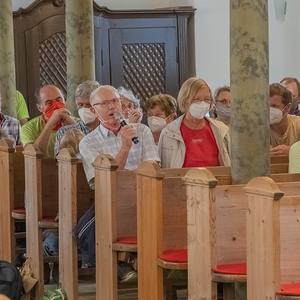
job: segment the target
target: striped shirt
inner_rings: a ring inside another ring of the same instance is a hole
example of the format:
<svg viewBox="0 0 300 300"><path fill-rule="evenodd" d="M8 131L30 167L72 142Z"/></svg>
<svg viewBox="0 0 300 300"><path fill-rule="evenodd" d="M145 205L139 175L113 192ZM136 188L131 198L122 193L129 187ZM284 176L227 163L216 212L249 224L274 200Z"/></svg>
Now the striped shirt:
<svg viewBox="0 0 300 300"><path fill-rule="evenodd" d="M122 141L120 131L117 136L111 131L101 125L99 125L95 130L83 138L79 145L80 152L85 172L87 179L91 186L93 186L94 170L92 164L100 154L109 154L115 158L119 152L122 146ZM139 143L135 144L133 142L126 162L125 169L130 170L136 169L141 162L149 160L160 161L157 148L154 141L153 136L150 130L146 125L139 123L130 124L137 132Z"/></svg>
<svg viewBox="0 0 300 300"><path fill-rule="evenodd" d="M0 138L13 138L17 145L19 145L21 144L20 133L20 124L18 120L9 116L0 113Z"/></svg>

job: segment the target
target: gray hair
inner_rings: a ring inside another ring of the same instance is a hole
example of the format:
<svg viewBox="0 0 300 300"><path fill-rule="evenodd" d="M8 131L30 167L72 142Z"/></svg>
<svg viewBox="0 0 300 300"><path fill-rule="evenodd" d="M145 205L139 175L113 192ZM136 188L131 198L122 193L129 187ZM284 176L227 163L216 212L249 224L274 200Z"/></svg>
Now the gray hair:
<svg viewBox="0 0 300 300"><path fill-rule="evenodd" d="M116 93L116 95L120 100L120 96L118 92L113 86L107 85L101 85L91 93L90 98L90 104L93 105L93 103L96 97L99 90L105 88L103 89L111 90Z"/></svg>
<svg viewBox="0 0 300 300"><path fill-rule="evenodd" d="M90 98L90 96L94 90L100 87L100 84L96 81L95 81L88 80L83 82L76 88L75 95L75 101L80 98L85 99Z"/></svg>
<svg viewBox="0 0 300 300"><path fill-rule="evenodd" d="M126 89L122 86L120 86L117 90L120 95L121 96L122 96L133 102L134 102L134 104L135 108L139 108L140 106L140 100L136 98L131 90L128 90Z"/></svg>

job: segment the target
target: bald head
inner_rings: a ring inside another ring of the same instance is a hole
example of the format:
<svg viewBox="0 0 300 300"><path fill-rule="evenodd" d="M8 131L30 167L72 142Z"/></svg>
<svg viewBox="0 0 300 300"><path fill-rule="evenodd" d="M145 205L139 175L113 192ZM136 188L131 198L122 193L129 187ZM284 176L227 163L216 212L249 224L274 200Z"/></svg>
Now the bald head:
<svg viewBox="0 0 300 300"><path fill-rule="evenodd" d="M35 95L37 100L37 107L39 111L43 113L53 102L54 101L59 101L65 103L65 100L63 94L59 88L54 85L47 85L43 87L36 91Z"/></svg>

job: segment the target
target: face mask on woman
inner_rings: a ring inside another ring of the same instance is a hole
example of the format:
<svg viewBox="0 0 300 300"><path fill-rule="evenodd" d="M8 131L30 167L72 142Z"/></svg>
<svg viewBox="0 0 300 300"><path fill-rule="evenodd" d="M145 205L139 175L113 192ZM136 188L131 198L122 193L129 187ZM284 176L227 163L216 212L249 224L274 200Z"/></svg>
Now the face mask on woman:
<svg viewBox="0 0 300 300"><path fill-rule="evenodd" d="M201 102L196 102L191 104L188 110L194 118L200 119L204 118L204 116L208 113L210 108L210 104L204 101L199 101Z"/></svg>
<svg viewBox="0 0 300 300"><path fill-rule="evenodd" d="M216 107L217 115L220 116L218 115L225 117L230 117L230 107L224 106L219 106L221 107Z"/></svg>
<svg viewBox="0 0 300 300"><path fill-rule="evenodd" d="M167 124L166 119L159 117L153 116L148 118L148 125L151 131L154 132L160 132Z"/></svg>
<svg viewBox="0 0 300 300"><path fill-rule="evenodd" d="M78 111L78 113L81 119L85 124L89 124L95 121L96 117L90 110L89 108L80 108Z"/></svg>
<svg viewBox="0 0 300 300"><path fill-rule="evenodd" d="M284 108L281 110L277 108L271 107L270 108L270 125L274 124L278 124L281 121L284 116L282 115L282 111Z"/></svg>

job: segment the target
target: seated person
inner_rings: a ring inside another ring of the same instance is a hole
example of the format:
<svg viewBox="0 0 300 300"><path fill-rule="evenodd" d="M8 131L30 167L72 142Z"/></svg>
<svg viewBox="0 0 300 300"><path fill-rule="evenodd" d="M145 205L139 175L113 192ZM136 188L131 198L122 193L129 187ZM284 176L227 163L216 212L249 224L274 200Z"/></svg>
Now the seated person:
<svg viewBox="0 0 300 300"><path fill-rule="evenodd" d="M94 169L92 164L97 157L101 154L111 154L115 159L119 170L127 169L132 170L136 169L141 162L148 160L159 161L159 158L152 134L149 128L143 124L139 124L135 123L121 127L120 122L114 117L114 113L121 110L121 103L120 96L115 88L110 85L101 86L92 93L90 98L90 102L92 106L91 110L100 121L100 125L93 131L82 139L79 145L80 152L86 176L91 188L94 188ZM129 281L136 276L136 273L130 265L126 263L118 263L118 277L119 281ZM133 143L132 138L138 137L139 143Z"/></svg>
<svg viewBox="0 0 300 300"><path fill-rule="evenodd" d="M19 91L16 91L17 112L17 117L22 127L27 121L28 123L29 115L27 105L23 96Z"/></svg>
<svg viewBox="0 0 300 300"><path fill-rule="evenodd" d="M150 98L146 101L145 106L147 113L148 125L153 135L156 146L157 145L162 129L168 125L171 122L176 119L177 113L176 115L177 104L176 99L171 96L167 94L158 94L160 95L155 95Z"/></svg>
<svg viewBox="0 0 300 300"><path fill-rule="evenodd" d="M75 129L82 131L84 135L89 133L99 126L100 122L91 111L90 98L91 93L101 85L96 81L85 81L80 84L77 88L75 92L75 100L77 109L81 120L70 125L63 126L58 130L56 134L56 138L54 150L55 156L58 154L60 147L60 141L63 136L68 130Z"/></svg>
<svg viewBox="0 0 300 300"><path fill-rule="evenodd" d="M215 90L214 99L214 104L216 116L216 120L223 122L225 125L230 126L230 87L228 86L224 86Z"/></svg>
<svg viewBox="0 0 300 300"><path fill-rule="evenodd" d="M289 173L300 173L300 141L299 141L295 143L290 147L289 156Z"/></svg>
<svg viewBox="0 0 300 300"><path fill-rule="evenodd" d="M88 135L84 137L79 146L86 177L92 188L94 185L94 170L92 164L97 157L101 154L109 154L114 157L118 165L119 170L129 169L134 170L142 161L149 160L160 161L157 151L151 132L148 127L143 124L135 124L127 125L121 128L120 122L114 118L114 112L121 110L121 103L119 95L114 87L106 85L107 86L101 86L92 93L90 98L90 102L92 106L91 110L100 121L100 125L92 132ZM132 141L133 137L138 137L139 141L136 145Z"/></svg>
<svg viewBox="0 0 300 300"><path fill-rule="evenodd" d="M37 117L32 119L23 125L21 129L21 140L24 146L28 144L33 144L38 147L45 157L54 157L54 148L56 133L59 128L63 126L72 124L75 122L75 118L71 117L71 113L65 107L65 100L63 95L59 88L53 85L47 85L36 91L35 96L37 100L37 108L42 114Z"/></svg>
<svg viewBox="0 0 300 300"><path fill-rule="evenodd" d="M295 78L287 77L283 79L280 82L283 86L291 90L292 92L292 103L291 108L289 113L293 115L293 114L299 116L299 110L300 92L300 84L298 80Z"/></svg>
<svg viewBox="0 0 300 300"><path fill-rule="evenodd" d="M120 96L121 102L121 111L125 118L127 123L138 123L141 121L142 113L140 109L140 100L136 98L130 90L126 90L125 88L121 86L117 90Z"/></svg>
<svg viewBox="0 0 300 300"><path fill-rule="evenodd" d="M20 125L18 120L9 116L5 115L1 112L2 104L2 97L0 93L0 138L8 138L14 142L14 145L19 145L21 144L20 133Z"/></svg>
<svg viewBox="0 0 300 300"><path fill-rule="evenodd" d="M288 155L291 145L300 140L300 117L293 115L289 114L292 103L292 92L279 83L274 83L270 85L270 147L271 145L270 154L273 155Z"/></svg>
<svg viewBox="0 0 300 300"><path fill-rule="evenodd" d="M166 126L161 133L158 145L158 149L160 156L163 169L164 168L199 167L226 165L224 166L230 166L230 149L229 128L223 123L214 119L205 117L211 107L212 101L212 97L210 88L204 80L195 78L190 78L184 82L179 92L177 100L180 110L184 114Z"/></svg>
<svg viewBox="0 0 300 300"><path fill-rule="evenodd" d="M65 132L65 133L60 140L59 149L59 151L64 148L69 148L73 149L78 158L81 159L81 157L79 151L79 144L82 139L83 139L84 135L84 134L81 130L74 128L73 128L69 130Z"/></svg>

